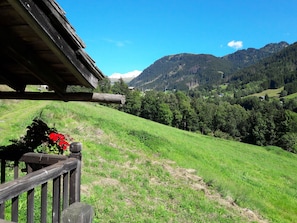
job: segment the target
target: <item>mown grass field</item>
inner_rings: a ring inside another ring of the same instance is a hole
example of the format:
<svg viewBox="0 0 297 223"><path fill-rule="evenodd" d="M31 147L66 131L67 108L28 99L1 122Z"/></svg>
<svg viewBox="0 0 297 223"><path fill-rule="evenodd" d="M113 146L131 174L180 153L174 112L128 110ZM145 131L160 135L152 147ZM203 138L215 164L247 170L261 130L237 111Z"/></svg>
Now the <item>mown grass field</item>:
<svg viewBox="0 0 297 223"><path fill-rule="evenodd" d="M282 88L274 89L268 89L263 91L259 93L252 94L251 96L262 97L266 95L268 95L268 97L273 98L279 98L280 96L281 91L284 90L284 87L280 87Z"/></svg>
<svg viewBox="0 0 297 223"><path fill-rule="evenodd" d="M260 147L211 137L183 131L139 118L94 103L33 101L1 101L0 108L0 117L1 145L9 145L9 139L16 139L25 134L26 126L30 124L33 118L39 116L51 127L55 126L60 132L71 135L75 141L83 142L82 200L92 205L95 211L95 217L94 222L283 222L297 222L297 156L275 147Z"/></svg>
<svg viewBox="0 0 297 223"><path fill-rule="evenodd" d="M283 98L292 99L293 99L297 97L297 93L292 93L294 94L291 94Z"/></svg>

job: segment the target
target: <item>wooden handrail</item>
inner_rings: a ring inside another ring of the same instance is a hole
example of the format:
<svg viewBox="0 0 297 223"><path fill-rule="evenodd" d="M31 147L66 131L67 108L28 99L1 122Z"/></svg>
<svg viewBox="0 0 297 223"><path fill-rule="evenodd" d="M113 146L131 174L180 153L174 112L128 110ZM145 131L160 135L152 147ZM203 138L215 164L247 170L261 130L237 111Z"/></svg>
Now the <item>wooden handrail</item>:
<svg viewBox="0 0 297 223"><path fill-rule="evenodd" d="M16 159L14 161L11 156L6 157L6 160L2 155L1 166L1 175L0 196L0 220L4 219L5 207L5 202L11 199L11 220L14 222L18 222L19 212L19 196L22 194L27 193L27 222L35 222L34 216L36 211L34 207L35 201L34 194L36 188L41 187L41 198L40 202L41 206L40 213L40 222L44 223L48 222L47 218L48 212L48 197L50 197L48 191L48 184L51 180L53 185L52 198L52 204L51 208L52 212L52 222L60 222L61 211L66 209L69 205L80 201L81 167L81 155L82 145L78 142L70 143L70 155L68 156L36 153L27 153ZM7 162L13 161L14 180L5 183L6 166ZM24 162L27 168L26 169L27 175L19 177L19 162Z"/></svg>
<svg viewBox="0 0 297 223"><path fill-rule="evenodd" d="M12 181L7 182L0 185L0 203L3 203L5 201L13 198L36 187L37 186L49 181L50 180L52 180L58 176L62 176L63 174L76 168L78 163L77 159L73 158L69 158L69 159L62 161L60 161L57 163L44 168L33 172Z"/></svg>

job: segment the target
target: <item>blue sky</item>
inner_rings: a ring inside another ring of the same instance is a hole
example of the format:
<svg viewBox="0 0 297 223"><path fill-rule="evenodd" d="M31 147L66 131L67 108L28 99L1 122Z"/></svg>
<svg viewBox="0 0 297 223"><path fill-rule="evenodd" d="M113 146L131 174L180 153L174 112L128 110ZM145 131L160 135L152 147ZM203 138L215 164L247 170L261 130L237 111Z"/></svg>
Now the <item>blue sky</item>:
<svg viewBox="0 0 297 223"><path fill-rule="evenodd" d="M290 44L297 41L297 0L166 0L56 0L65 11L68 19L87 46L85 50L95 60L96 64L105 75L134 73L134 71L142 71L157 60L164 56L181 53L210 54L217 56L223 56L234 52L239 49L260 48L269 43L276 43L284 40Z"/></svg>

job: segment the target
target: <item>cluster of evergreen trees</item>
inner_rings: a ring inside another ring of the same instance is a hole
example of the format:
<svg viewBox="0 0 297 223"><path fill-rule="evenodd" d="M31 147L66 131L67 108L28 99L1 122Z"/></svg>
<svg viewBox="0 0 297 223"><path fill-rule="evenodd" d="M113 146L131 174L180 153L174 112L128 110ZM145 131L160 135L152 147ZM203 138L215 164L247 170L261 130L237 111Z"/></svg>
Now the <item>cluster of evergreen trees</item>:
<svg viewBox="0 0 297 223"><path fill-rule="evenodd" d="M225 99L220 97L216 98L207 99L195 96L195 94L189 95L184 92L180 91L166 93L162 92L154 91L141 92L137 90L130 91L122 79L111 86L109 80L104 80L100 85L98 90L102 92L126 95L126 105L118 107L119 110L144 118L188 131L200 132L200 133L228 139L232 139L252 144L265 146L270 145L275 145L292 152L297 152L295 147L297 130L295 126L297 122L294 118L295 111L297 110L297 103L293 100L282 101L276 100L271 100L267 97L263 100L256 97L237 98L231 98Z"/></svg>

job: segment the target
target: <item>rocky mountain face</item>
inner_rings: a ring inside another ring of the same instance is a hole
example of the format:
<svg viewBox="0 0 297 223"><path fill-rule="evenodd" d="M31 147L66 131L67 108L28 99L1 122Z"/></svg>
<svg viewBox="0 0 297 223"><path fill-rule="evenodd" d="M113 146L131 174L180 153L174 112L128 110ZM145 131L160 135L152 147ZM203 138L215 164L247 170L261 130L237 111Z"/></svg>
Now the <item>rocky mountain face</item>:
<svg viewBox="0 0 297 223"><path fill-rule="evenodd" d="M278 43L271 43L259 49L250 48L245 50L240 50L232 54L221 57L217 57L207 54L189 54L185 53L167 56L164 57L156 61L142 72L140 75L132 80L129 85L142 90L150 89L161 90L171 90L175 89L180 90L186 90L195 88L199 86L219 84L227 82L232 74L245 67L253 65L263 59L271 56L289 46L289 44L285 42Z"/></svg>

